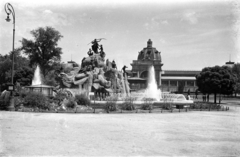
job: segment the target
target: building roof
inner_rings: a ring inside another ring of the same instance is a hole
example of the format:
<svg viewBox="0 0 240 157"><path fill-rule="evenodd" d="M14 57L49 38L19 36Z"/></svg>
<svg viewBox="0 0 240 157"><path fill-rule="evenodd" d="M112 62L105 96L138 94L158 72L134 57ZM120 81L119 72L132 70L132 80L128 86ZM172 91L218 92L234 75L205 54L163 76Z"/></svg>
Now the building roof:
<svg viewBox="0 0 240 157"><path fill-rule="evenodd" d="M181 77L186 76L192 76L193 77L201 72L202 71L192 70L163 70L162 72L162 76L183 76Z"/></svg>
<svg viewBox="0 0 240 157"><path fill-rule="evenodd" d="M181 77L167 76L162 76L161 79L164 80L196 80L196 78L194 77Z"/></svg>
<svg viewBox="0 0 240 157"><path fill-rule="evenodd" d="M136 77L131 77L127 79L130 80L147 80L142 78Z"/></svg>
<svg viewBox="0 0 240 157"><path fill-rule="evenodd" d="M229 61L229 62L224 63L226 64L234 64L236 62L234 62Z"/></svg>

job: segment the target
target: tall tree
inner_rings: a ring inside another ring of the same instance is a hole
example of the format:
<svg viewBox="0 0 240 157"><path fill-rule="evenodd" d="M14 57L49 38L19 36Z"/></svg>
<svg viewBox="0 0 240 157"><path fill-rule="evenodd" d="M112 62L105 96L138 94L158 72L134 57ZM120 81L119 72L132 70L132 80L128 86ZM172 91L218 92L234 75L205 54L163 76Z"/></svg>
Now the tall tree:
<svg viewBox="0 0 240 157"><path fill-rule="evenodd" d="M31 83L32 75L33 71L29 66L29 60L25 57L20 54L20 49L15 49L14 54L15 61L14 62L14 83L13 81L14 85L17 80L21 85L26 85L30 83ZM13 52L12 51L8 53L10 54L4 55L5 56L0 55L0 82L1 90L5 90L7 88L7 84L11 82L11 77L12 59L11 61ZM22 76L18 74L20 73L24 73L24 76L28 76L29 82L26 78L23 84L21 81L19 82L20 77Z"/></svg>
<svg viewBox="0 0 240 157"><path fill-rule="evenodd" d="M33 74L33 69L27 66L24 66L20 68L15 72L14 79L14 81L20 83L21 86L27 86L31 85L34 73Z"/></svg>
<svg viewBox="0 0 240 157"><path fill-rule="evenodd" d="M236 63L238 64L234 64L234 66L232 68L232 72L236 75L237 79L237 82L235 88L235 95L236 97L236 93L240 93L240 63Z"/></svg>
<svg viewBox="0 0 240 157"><path fill-rule="evenodd" d="M236 77L232 72L231 68L230 68L226 66L220 67L221 66L216 66L214 67L207 67L202 70L196 77L196 81L199 91L201 91L203 93L214 94L214 103L216 103L216 98L217 94L232 94L232 91L233 93L236 82Z"/></svg>
<svg viewBox="0 0 240 157"><path fill-rule="evenodd" d="M61 59L62 50L60 47L56 47L58 46L58 41L63 37L60 33L60 32L51 27L47 27L43 28L41 27L37 29L32 31L31 32L32 36L33 34L34 40L28 40L24 38L22 40L22 49L25 54L29 56L30 62L30 66L37 65L39 65L42 71L43 76L45 77L48 73L48 72L52 70L52 62L56 61Z"/></svg>

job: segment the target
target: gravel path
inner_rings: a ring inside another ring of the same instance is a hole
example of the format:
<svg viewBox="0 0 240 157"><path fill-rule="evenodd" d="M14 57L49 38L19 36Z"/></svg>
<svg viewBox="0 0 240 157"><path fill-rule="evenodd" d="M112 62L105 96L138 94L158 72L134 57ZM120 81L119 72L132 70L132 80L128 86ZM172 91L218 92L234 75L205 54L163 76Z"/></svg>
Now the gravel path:
<svg viewBox="0 0 240 157"><path fill-rule="evenodd" d="M137 156L230 156L240 156L240 107L235 106L231 106L229 111L198 111L167 113L117 114L74 114L52 113L37 113L15 112L0 112L0 156Z"/></svg>

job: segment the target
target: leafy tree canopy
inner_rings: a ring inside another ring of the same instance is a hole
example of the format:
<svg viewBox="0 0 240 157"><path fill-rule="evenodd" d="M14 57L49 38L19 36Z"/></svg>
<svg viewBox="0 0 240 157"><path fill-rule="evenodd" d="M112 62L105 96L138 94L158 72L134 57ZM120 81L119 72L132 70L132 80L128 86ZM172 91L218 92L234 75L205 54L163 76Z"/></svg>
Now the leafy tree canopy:
<svg viewBox="0 0 240 157"><path fill-rule="evenodd" d="M53 62L58 62L61 58L62 50L58 45L58 41L63 37L60 33L60 32L51 27L47 27L43 28L41 27L37 29L32 31L31 32L32 36L33 34L34 40L30 40L23 38L21 42L22 42L22 49L25 54L29 57L30 61L30 66L32 66L38 64L40 67L42 71L43 76L45 77L49 71L50 71L54 68L52 66Z"/></svg>
<svg viewBox="0 0 240 157"><path fill-rule="evenodd" d="M234 66L232 68L232 72L236 75L237 79L237 83L235 87L235 93L240 93L240 63L236 63L238 64L234 64Z"/></svg>
<svg viewBox="0 0 240 157"><path fill-rule="evenodd" d="M18 80L20 77L26 77L26 76L30 77L32 73L33 70L29 67L29 60L25 57L20 54L20 49L15 49L14 54L14 85L17 80L20 83L20 85L27 85L32 82L30 81L26 81L23 84L22 82ZM11 82L11 76L12 60L12 56L13 52L11 51L10 53L3 56L4 55L0 55L0 82L1 90L3 90L7 88L7 84ZM24 75L18 76L20 71L21 74L22 72L27 73ZM29 78L29 80L33 79L31 78ZM23 71L25 70L27 71ZM30 76L28 76L29 74ZM24 78L21 78L22 79Z"/></svg>
<svg viewBox="0 0 240 157"><path fill-rule="evenodd" d="M215 104L216 102L216 94L232 94L232 91L233 93L236 82L236 75L232 73L232 69L226 66L220 67L221 66L216 66L214 67L207 67L202 70L196 77L196 81L199 91L201 91L203 93L214 94L215 96Z"/></svg>

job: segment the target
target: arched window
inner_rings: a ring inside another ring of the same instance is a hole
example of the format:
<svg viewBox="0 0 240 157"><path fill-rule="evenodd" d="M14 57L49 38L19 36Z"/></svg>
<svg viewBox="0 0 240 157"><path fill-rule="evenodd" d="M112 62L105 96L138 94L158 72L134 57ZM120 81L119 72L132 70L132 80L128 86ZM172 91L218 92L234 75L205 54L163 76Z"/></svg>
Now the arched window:
<svg viewBox="0 0 240 157"><path fill-rule="evenodd" d="M143 71L140 76L140 78L148 78L148 71Z"/></svg>

